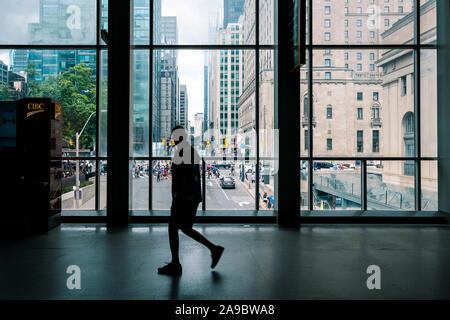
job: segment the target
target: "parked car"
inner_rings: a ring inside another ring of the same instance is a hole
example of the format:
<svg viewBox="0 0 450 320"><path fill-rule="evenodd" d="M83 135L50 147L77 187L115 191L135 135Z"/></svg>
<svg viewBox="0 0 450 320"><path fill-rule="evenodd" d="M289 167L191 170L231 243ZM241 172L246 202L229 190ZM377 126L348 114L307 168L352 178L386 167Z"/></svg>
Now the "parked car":
<svg viewBox="0 0 450 320"><path fill-rule="evenodd" d="M220 162L212 165L216 167L216 168L220 168L229 169L231 168L231 164L226 162Z"/></svg>
<svg viewBox="0 0 450 320"><path fill-rule="evenodd" d="M333 167L333 163L329 162L314 162L314 170L316 170L324 168L324 169L328 169Z"/></svg>
<svg viewBox="0 0 450 320"><path fill-rule="evenodd" d="M235 189L235 180L234 178L229 176L225 176L220 179L221 180L220 185L222 189L229 188Z"/></svg>

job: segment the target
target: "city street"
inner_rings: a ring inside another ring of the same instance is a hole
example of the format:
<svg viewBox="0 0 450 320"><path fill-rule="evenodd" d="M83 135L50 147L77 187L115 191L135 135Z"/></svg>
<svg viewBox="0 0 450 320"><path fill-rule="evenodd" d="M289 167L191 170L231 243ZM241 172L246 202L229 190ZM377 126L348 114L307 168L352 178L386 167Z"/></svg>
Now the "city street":
<svg viewBox="0 0 450 320"><path fill-rule="evenodd" d="M241 182L237 179L238 173L234 177L236 180L236 189L222 189L220 186L220 179L212 177L211 179L206 178L206 209L215 210L255 210L255 202L252 190L255 189L253 185L249 191L248 181ZM158 210L166 210L170 208L172 198L171 193L171 182L166 179L162 179L158 182L153 176L153 209ZM146 210L148 207L148 189L149 185L148 176L144 176L133 179L133 210ZM221 176L229 176L229 170L222 169L220 172Z"/></svg>

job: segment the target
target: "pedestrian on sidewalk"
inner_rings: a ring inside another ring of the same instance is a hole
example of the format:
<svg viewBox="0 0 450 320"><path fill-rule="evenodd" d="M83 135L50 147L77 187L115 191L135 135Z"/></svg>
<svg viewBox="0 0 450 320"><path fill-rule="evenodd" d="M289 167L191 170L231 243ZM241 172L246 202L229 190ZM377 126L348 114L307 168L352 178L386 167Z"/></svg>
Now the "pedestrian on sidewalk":
<svg viewBox="0 0 450 320"><path fill-rule="evenodd" d="M267 209L268 207L268 196L267 192L264 192L263 199L264 204Z"/></svg>

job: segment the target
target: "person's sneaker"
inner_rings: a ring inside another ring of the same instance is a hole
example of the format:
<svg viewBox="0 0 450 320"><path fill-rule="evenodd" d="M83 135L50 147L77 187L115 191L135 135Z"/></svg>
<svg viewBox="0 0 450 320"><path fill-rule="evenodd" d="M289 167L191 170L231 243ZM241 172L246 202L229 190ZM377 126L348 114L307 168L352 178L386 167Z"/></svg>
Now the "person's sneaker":
<svg viewBox="0 0 450 320"><path fill-rule="evenodd" d="M220 259L223 253L224 249L222 246L216 246L214 250L213 250L211 255L212 259L211 268L213 268L216 266Z"/></svg>
<svg viewBox="0 0 450 320"><path fill-rule="evenodd" d="M170 263L162 267L158 268L158 274L173 275L181 275L182 273L182 268L181 264L178 264Z"/></svg>

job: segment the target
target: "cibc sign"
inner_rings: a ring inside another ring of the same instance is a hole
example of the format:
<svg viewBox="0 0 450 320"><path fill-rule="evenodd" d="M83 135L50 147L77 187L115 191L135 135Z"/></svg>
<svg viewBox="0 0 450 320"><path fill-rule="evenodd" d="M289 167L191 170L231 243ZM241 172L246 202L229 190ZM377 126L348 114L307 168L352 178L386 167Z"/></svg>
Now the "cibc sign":
<svg viewBox="0 0 450 320"><path fill-rule="evenodd" d="M42 102L29 102L26 107L26 115L27 119L34 119L38 118L40 119L45 118L44 111L45 113L45 104Z"/></svg>
<svg viewBox="0 0 450 320"><path fill-rule="evenodd" d="M50 117L50 119L61 120L62 116L62 108L60 103L56 103L50 100L45 99L43 102L42 100L28 101L25 105L25 112L27 120L40 119L45 119ZM46 113L49 112L49 114Z"/></svg>

